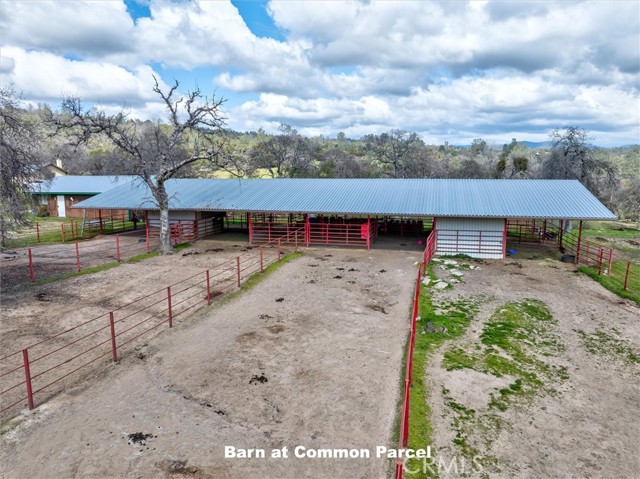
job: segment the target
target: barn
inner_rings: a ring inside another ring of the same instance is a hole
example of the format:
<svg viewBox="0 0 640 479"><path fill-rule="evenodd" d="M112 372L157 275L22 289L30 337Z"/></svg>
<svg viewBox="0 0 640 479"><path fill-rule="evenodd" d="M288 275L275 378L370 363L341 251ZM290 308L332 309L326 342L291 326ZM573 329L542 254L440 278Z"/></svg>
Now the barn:
<svg viewBox="0 0 640 479"><path fill-rule="evenodd" d="M84 214L83 210L71 208L76 204L91 197L121 185L130 184L138 177L125 175L119 176L99 176L66 175L62 176L56 176L52 179L33 184L31 188L35 212L34 213L42 216L61 217L74 217L81 218ZM113 218L128 215L128 209L108 209L104 218ZM102 215L100 210L90 210L87 219L95 219Z"/></svg>
<svg viewBox="0 0 640 479"><path fill-rule="evenodd" d="M166 188L170 198L170 218L172 237L187 241L233 229L246 231L249 243L258 243L280 238L295 238L309 245L332 245L371 248L381 234L425 238L432 230L436 230L436 253L447 255L464 254L478 258L505 258L507 251L507 235L529 235L544 237L561 234L573 222L581 223L585 220L615 220L616 216L576 180L498 180L452 179L176 179L166 182ZM133 209L145 211L150 234L156 234L159 227L159 214L145 185L127 183L78 203L72 207L96 210Z"/></svg>

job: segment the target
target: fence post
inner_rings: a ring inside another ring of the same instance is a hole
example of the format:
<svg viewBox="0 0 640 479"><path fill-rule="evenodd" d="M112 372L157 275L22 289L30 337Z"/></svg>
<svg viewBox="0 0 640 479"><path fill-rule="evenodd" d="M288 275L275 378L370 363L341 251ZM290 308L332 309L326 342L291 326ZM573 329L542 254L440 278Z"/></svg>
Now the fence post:
<svg viewBox="0 0 640 479"><path fill-rule="evenodd" d="M263 269L263 247L261 246L259 247L260 263L260 270L262 273Z"/></svg>
<svg viewBox="0 0 640 479"><path fill-rule="evenodd" d="M279 237L278 242L278 261L282 260L281 259L281 240Z"/></svg>
<svg viewBox="0 0 640 479"><path fill-rule="evenodd" d="M581 220L580 219L579 226L579 230L577 243L576 250L575 260L575 264L579 264L581 250L582 234L583 221Z"/></svg>
<svg viewBox="0 0 640 479"><path fill-rule="evenodd" d="M211 299L210 280L210 272L208 268L206 271L206 277L207 297L207 304L210 305L211 303Z"/></svg>
<svg viewBox="0 0 640 479"><path fill-rule="evenodd" d="M65 240L65 231L64 224L61 224L61 231L62 241L64 244Z"/></svg>
<svg viewBox="0 0 640 479"><path fill-rule="evenodd" d="M631 261L628 261L625 276L624 285L623 289L626 291L628 287L628 281L630 273Z"/></svg>
<svg viewBox="0 0 640 479"><path fill-rule="evenodd" d="M240 256L237 256L237 286L240 287L241 283L241 279L240 260Z"/></svg>
<svg viewBox="0 0 640 479"><path fill-rule="evenodd" d="M297 254L298 250L298 232L296 228L294 235L295 233L295 251Z"/></svg>
<svg viewBox="0 0 640 479"><path fill-rule="evenodd" d="M30 369L28 354L28 349L24 348L22 352L23 352L23 360L25 375L25 380L27 392L28 406L30 410L34 409L33 393L32 388Z"/></svg>
<svg viewBox="0 0 640 479"><path fill-rule="evenodd" d="M40 241L40 233L39 222L36 222L36 226L37 240L38 244Z"/></svg>
<svg viewBox="0 0 640 479"><path fill-rule="evenodd" d="M76 241L75 244L76 258L76 262L77 272L80 272L81 268L80 262L79 245L78 241Z"/></svg>
<svg viewBox="0 0 640 479"><path fill-rule="evenodd" d="M563 247L563 243L564 225L564 220L560 220L559 236L559 240L558 244L559 248L562 248Z"/></svg>
<svg viewBox="0 0 640 479"><path fill-rule="evenodd" d="M119 234L116 234L115 236L116 248L116 259L119 263L121 258L120 255L120 249Z"/></svg>
<svg viewBox="0 0 640 479"><path fill-rule="evenodd" d="M30 248L28 249L29 265L29 271L30 281L34 283L35 277L33 265L32 250L31 248Z"/></svg>
<svg viewBox="0 0 640 479"><path fill-rule="evenodd" d="M172 328L173 324L172 306L171 295L171 286L167 287L167 291L168 311L168 317L169 327Z"/></svg>
<svg viewBox="0 0 640 479"><path fill-rule="evenodd" d="M99 231L101 235L103 232L103 223L102 212L100 208L98 212L99 218Z"/></svg>
<svg viewBox="0 0 640 479"><path fill-rule="evenodd" d="M608 276L611 276L611 274L613 258L614 251L612 247L609 252L609 256L608 271Z"/></svg>
<svg viewBox="0 0 640 479"><path fill-rule="evenodd" d="M603 248L600 248L599 260L598 273L600 276L602 273L603 253Z"/></svg>
<svg viewBox="0 0 640 479"><path fill-rule="evenodd" d="M111 336L112 356L112 360L113 362L117 362L118 358L117 357L117 352L116 339L115 330L114 315L113 311L109 311L110 330Z"/></svg>

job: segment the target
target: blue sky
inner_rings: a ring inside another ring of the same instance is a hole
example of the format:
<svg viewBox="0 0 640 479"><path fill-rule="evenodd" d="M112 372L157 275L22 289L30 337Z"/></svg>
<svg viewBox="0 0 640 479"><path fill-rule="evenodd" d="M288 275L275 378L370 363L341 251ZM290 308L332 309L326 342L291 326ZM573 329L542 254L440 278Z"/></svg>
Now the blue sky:
<svg viewBox="0 0 640 479"><path fill-rule="evenodd" d="M224 114L231 129L276 131L281 122L290 124L305 135L334 137L341 130L351 137L397 129L417 132L429 143L467 144L479 136L498 146L511 140L545 141L551 129L574 124L590 130L598 145L607 146L640 143L640 1L504 1L443 2L415 1L214 1L202 0L4 1L0 14L0 85L13 84L27 102L47 102L55 107L66 93L75 95L110 112L126 107L132 117L161 120L166 112L151 89L153 74L167 87L178 79L182 93L198 86L204 93L225 97Z"/></svg>

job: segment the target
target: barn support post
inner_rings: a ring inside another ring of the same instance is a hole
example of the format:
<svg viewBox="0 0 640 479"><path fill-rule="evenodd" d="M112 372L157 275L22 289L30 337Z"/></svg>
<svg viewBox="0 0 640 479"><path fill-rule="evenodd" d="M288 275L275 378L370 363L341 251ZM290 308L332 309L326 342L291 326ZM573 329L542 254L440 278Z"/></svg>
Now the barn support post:
<svg viewBox="0 0 640 479"><path fill-rule="evenodd" d="M240 287L241 285L241 277L240 260L240 256L237 256L236 261L237 259L237 286Z"/></svg>
<svg viewBox="0 0 640 479"><path fill-rule="evenodd" d="M298 232L299 231L295 230L295 251L297 254L298 250Z"/></svg>
<svg viewBox="0 0 640 479"><path fill-rule="evenodd" d="M150 251L150 242L148 212L149 211L145 211L145 232L146 252L149 253Z"/></svg>
<svg viewBox="0 0 640 479"><path fill-rule="evenodd" d="M308 213L304 215L305 221L305 243L306 247L308 247L310 243L310 226L309 217Z"/></svg>
<svg viewBox="0 0 640 479"><path fill-rule="evenodd" d="M114 312L110 310L109 315L110 328L111 338L112 355L112 359L113 363L118 361L117 353L116 336L115 331Z"/></svg>
<svg viewBox="0 0 640 479"><path fill-rule="evenodd" d="M28 349L24 348L22 352L23 352L23 360L25 376L25 381L27 392L28 408L30 410L34 409L33 393L32 386L29 360L28 353Z"/></svg>
<svg viewBox="0 0 640 479"><path fill-rule="evenodd" d="M371 229L371 227L370 214L369 216L368 214L367 221L367 237L366 241L367 245L367 250L370 250Z"/></svg>
<svg viewBox="0 0 640 479"><path fill-rule="evenodd" d="M172 328L173 326L172 302L171 291L171 286L167 287L167 293L168 313L168 319L169 327Z"/></svg>
<svg viewBox="0 0 640 479"><path fill-rule="evenodd" d="M609 251L608 270L608 276L611 276L612 265L613 261L614 250L611 248Z"/></svg>
<svg viewBox="0 0 640 479"><path fill-rule="evenodd" d="M208 268L206 271L206 277L207 297L207 304L210 305L211 305L211 298L210 279L210 272Z"/></svg>
<svg viewBox="0 0 640 479"><path fill-rule="evenodd" d="M98 210L99 222L99 231L101 235L103 232L103 224L102 213L101 209Z"/></svg>
<svg viewBox="0 0 640 479"><path fill-rule="evenodd" d="M80 260L79 245L78 241L76 241L75 244L76 260L76 264L77 272L80 272L81 268Z"/></svg>
<svg viewBox="0 0 640 479"><path fill-rule="evenodd" d="M30 248L28 249L29 265L29 272L30 280L33 284L35 277L33 263L32 249Z"/></svg>
<svg viewBox="0 0 640 479"><path fill-rule="evenodd" d="M282 239L278 238L278 252L277 261L280 261L281 259L281 240Z"/></svg>
<svg viewBox="0 0 640 479"><path fill-rule="evenodd" d="M251 219L251 213L249 212L248 211L246 215L247 219L248 228L249 236L249 245L253 244L252 243L253 237L253 227Z"/></svg>
<svg viewBox="0 0 640 479"><path fill-rule="evenodd" d="M116 234L115 236L116 250L116 259L119 263L121 259L120 254L120 247L119 234Z"/></svg>
<svg viewBox="0 0 640 479"><path fill-rule="evenodd" d="M503 259L506 258L507 242L507 232L508 234L507 227L507 220L506 217L504 221L503 240L502 255Z"/></svg>
<svg viewBox="0 0 640 479"><path fill-rule="evenodd" d="M580 220L579 225L579 230L577 243L575 259L575 264L579 264L580 258L581 249L582 237L583 222L584 221Z"/></svg>
<svg viewBox="0 0 640 479"><path fill-rule="evenodd" d="M558 245L559 248L563 248L563 244L564 224L564 220L560 220L559 234Z"/></svg>

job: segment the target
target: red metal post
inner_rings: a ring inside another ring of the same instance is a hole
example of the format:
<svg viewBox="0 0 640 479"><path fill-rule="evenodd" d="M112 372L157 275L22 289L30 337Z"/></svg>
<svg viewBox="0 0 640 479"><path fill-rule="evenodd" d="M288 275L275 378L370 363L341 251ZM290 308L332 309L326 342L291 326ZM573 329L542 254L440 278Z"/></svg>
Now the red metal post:
<svg viewBox="0 0 640 479"><path fill-rule="evenodd" d="M76 260L77 272L80 272L81 268L80 261L79 244L78 241L75 242Z"/></svg>
<svg viewBox="0 0 640 479"><path fill-rule="evenodd" d="M148 213L148 211L145 211L145 233L146 239L145 237L146 243L146 252L149 253L150 251L150 242Z"/></svg>
<svg viewBox="0 0 640 479"><path fill-rule="evenodd" d="M579 225L579 231L576 249L575 263L579 265L579 262L581 250L582 234L583 222L584 221L580 220Z"/></svg>
<svg viewBox="0 0 640 479"><path fill-rule="evenodd" d="M241 283L241 277L240 260L240 256L237 256L237 286L240 287Z"/></svg>
<svg viewBox="0 0 640 479"><path fill-rule="evenodd" d="M37 240L38 244L40 241L40 233L39 224L40 223L36 222L36 226Z"/></svg>
<svg viewBox="0 0 640 479"><path fill-rule="evenodd" d="M295 251L297 254L298 250L298 230L296 229L294 233L295 235Z"/></svg>
<svg viewBox="0 0 640 479"><path fill-rule="evenodd" d="M206 271L206 277L207 297L207 304L210 305L211 303L211 298L210 279L210 272L208 268Z"/></svg>
<svg viewBox="0 0 640 479"><path fill-rule="evenodd" d="M260 270L262 273L263 269L263 247L261 246L259 247L260 261Z"/></svg>
<svg viewBox="0 0 640 479"><path fill-rule="evenodd" d="M306 214L304 215L305 219L305 245L308 247L310 243L310 227L309 216L310 215Z"/></svg>
<svg viewBox="0 0 640 479"><path fill-rule="evenodd" d="M194 222L194 226L193 239L194 241L199 239L199 229L197 212L194 212L195 218Z"/></svg>
<svg viewBox="0 0 640 479"><path fill-rule="evenodd" d="M282 239L278 238L278 261L282 260L281 259L281 240Z"/></svg>
<svg viewBox="0 0 640 479"><path fill-rule="evenodd" d="M368 215L367 220L367 239L366 237L367 250L370 250L370 246L371 230L371 226L370 215Z"/></svg>
<svg viewBox="0 0 640 479"><path fill-rule="evenodd" d="M603 254L603 248L600 248L599 260L598 273L600 275L602 274L602 270Z"/></svg>
<svg viewBox="0 0 640 479"><path fill-rule="evenodd" d="M25 375L25 380L27 392L28 406L30 410L34 409L33 393L31 379L30 368L28 354L28 349L23 349L23 359Z"/></svg>
<svg viewBox="0 0 640 479"><path fill-rule="evenodd" d="M34 283L35 277L33 263L32 250L30 247L28 250L29 264L29 269L30 281Z"/></svg>
<svg viewBox="0 0 640 479"><path fill-rule="evenodd" d="M171 287L167 287L167 291L168 311L168 317L169 327L172 328L173 324L172 306L171 293Z"/></svg>
<svg viewBox="0 0 640 479"><path fill-rule="evenodd" d="M100 208L98 212L99 216L99 229L101 235L103 232L103 225L102 212Z"/></svg>
<svg viewBox="0 0 640 479"><path fill-rule="evenodd" d="M560 220L559 235L559 242L558 244L559 248L562 248L563 244L564 224L564 220Z"/></svg>
<svg viewBox="0 0 640 479"><path fill-rule="evenodd" d="M613 260L614 250L611 248L609 252L608 272L608 276L611 276L612 264Z"/></svg>
<svg viewBox="0 0 640 479"><path fill-rule="evenodd" d="M120 249L119 234L116 234L115 236L116 248L116 260L119 262L121 258L120 255Z"/></svg>
<svg viewBox="0 0 640 479"><path fill-rule="evenodd" d="M628 282L630 273L631 261L628 261L627 267L626 270L624 284L623 289L626 290L627 290L628 286Z"/></svg>
<svg viewBox="0 0 640 479"><path fill-rule="evenodd" d="M118 358L117 357L117 352L116 339L115 328L114 315L113 311L110 311L109 314L110 330L111 336L112 356L112 360L113 362L117 362Z"/></svg>
<svg viewBox="0 0 640 479"><path fill-rule="evenodd" d="M247 212L247 219L249 235L249 242L250 246L252 244L253 234L253 227L251 219L251 215L250 212Z"/></svg>

